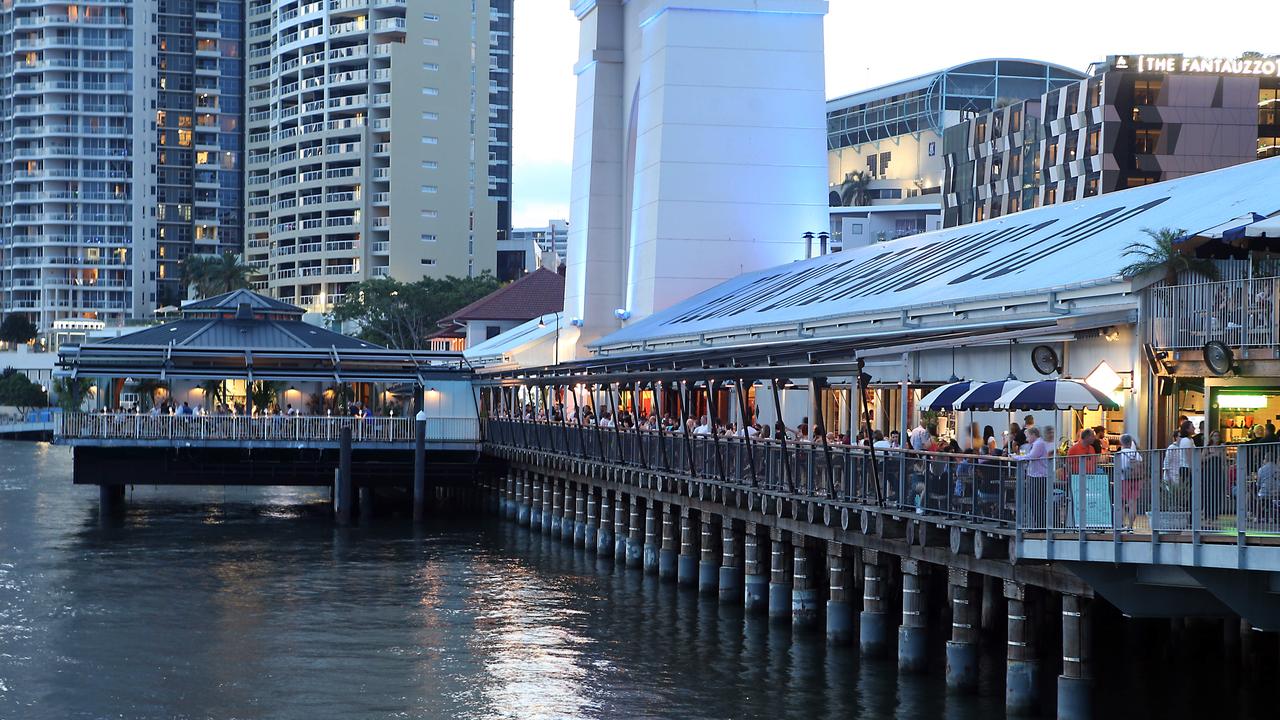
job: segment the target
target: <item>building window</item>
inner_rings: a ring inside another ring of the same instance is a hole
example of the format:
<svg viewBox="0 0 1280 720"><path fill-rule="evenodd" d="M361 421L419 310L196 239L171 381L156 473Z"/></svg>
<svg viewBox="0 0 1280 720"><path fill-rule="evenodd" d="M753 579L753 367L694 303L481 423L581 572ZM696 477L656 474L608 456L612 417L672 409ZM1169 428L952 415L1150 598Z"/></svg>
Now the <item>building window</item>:
<svg viewBox="0 0 1280 720"><path fill-rule="evenodd" d="M1048 185L1045 192L1045 196L1044 205L1049 206L1057 203L1057 183L1053 183Z"/></svg>
<svg viewBox="0 0 1280 720"><path fill-rule="evenodd" d="M429 242L433 243L437 241L437 235L433 234L424 233L420 235L420 240L423 242Z"/></svg>
<svg viewBox="0 0 1280 720"><path fill-rule="evenodd" d="M432 87L422 87L422 94L425 96L438 96L439 92L438 88Z"/></svg>
<svg viewBox="0 0 1280 720"><path fill-rule="evenodd" d="M1047 146L1047 155L1045 163L1044 162L1045 167L1052 167L1058 165L1058 140L1055 138L1049 140Z"/></svg>
<svg viewBox="0 0 1280 720"><path fill-rule="evenodd" d="M436 145L439 141L438 137L432 136L422 136L421 140L422 144L431 145Z"/></svg>
<svg viewBox="0 0 1280 720"><path fill-rule="evenodd" d="M1137 154L1155 154L1157 145L1160 135L1160 129L1146 129L1140 128L1134 130L1134 152Z"/></svg>
<svg viewBox="0 0 1280 720"><path fill-rule="evenodd" d="M422 193L433 194L438 192L438 187L433 185L422 185L420 189Z"/></svg>
<svg viewBox="0 0 1280 720"><path fill-rule="evenodd" d="M979 203L975 209L974 222L980 222L985 220L985 209L983 205Z"/></svg>
<svg viewBox="0 0 1280 720"><path fill-rule="evenodd" d="M1133 101L1135 106L1152 105L1156 105L1159 92L1162 86L1162 80L1136 80L1134 84L1134 97Z"/></svg>
<svg viewBox="0 0 1280 720"><path fill-rule="evenodd" d="M1087 177L1085 182L1084 197L1092 197L1098 195L1099 189L1099 175L1092 175Z"/></svg>
<svg viewBox="0 0 1280 720"><path fill-rule="evenodd" d="M849 230L850 234L857 235L863 234L863 226L860 222L855 224L851 224Z"/></svg>
<svg viewBox="0 0 1280 720"><path fill-rule="evenodd" d="M1075 161L1078 153L1079 137L1079 132L1075 131L1067 135L1065 154L1065 162L1069 163Z"/></svg>
<svg viewBox="0 0 1280 720"><path fill-rule="evenodd" d="M993 156L991 160L991 168L990 181L995 182L1001 179L1002 161L1001 156Z"/></svg>
<svg viewBox="0 0 1280 720"><path fill-rule="evenodd" d="M421 164L422 169L438 169L438 162L433 160L423 160Z"/></svg>
<svg viewBox="0 0 1280 720"><path fill-rule="evenodd" d="M488 325L485 328L485 336L486 340L494 338L502 332L500 326Z"/></svg>
<svg viewBox="0 0 1280 720"><path fill-rule="evenodd" d="M1021 210L1021 198L1017 193L1013 193L1008 198L1008 213L1014 213Z"/></svg>
<svg viewBox="0 0 1280 720"><path fill-rule="evenodd" d="M1009 159L1008 176L1015 179L1021 172L1021 154L1016 150L1010 153Z"/></svg>
<svg viewBox="0 0 1280 720"><path fill-rule="evenodd" d="M986 133L987 127L985 118L984 118L977 121L975 127L975 143L982 143L986 141Z"/></svg>
<svg viewBox="0 0 1280 720"><path fill-rule="evenodd" d="M423 17L425 21L432 22L437 22L440 20L440 16L438 14L430 13L425 13Z"/></svg>
<svg viewBox="0 0 1280 720"><path fill-rule="evenodd" d="M438 211L434 210L420 210L420 216L424 219L433 219L438 217Z"/></svg>
<svg viewBox="0 0 1280 720"><path fill-rule="evenodd" d="M1259 91L1259 117L1258 124L1263 125L1275 125L1280 124L1280 88L1264 88Z"/></svg>
<svg viewBox="0 0 1280 720"><path fill-rule="evenodd" d="M1272 157L1280 155L1280 137L1274 136L1263 136L1258 138L1257 157L1260 159Z"/></svg>
<svg viewBox="0 0 1280 720"><path fill-rule="evenodd" d="M1010 113L1009 132L1014 133L1019 132L1022 128L1022 106L1018 106L1011 108Z"/></svg>
<svg viewBox="0 0 1280 720"><path fill-rule="evenodd" d="M1098 154L1100 149L1100 128L1095 128L1090 130L1087 136L1086 146L1086 154L1089 156L1094 156Z"/></svg>
<svg viewBox="0 0 1280 720"><path fill-rule="evenodd" d="M420 260L420 264L426 266L432 266L436 265L436 260L431 258L424 258Z"/></svg>
<svg viewBox="0 0 1280 720"><path fill-rule="evenodd" d="M439 71L439 63L423 62L423 70L428 71L434 72Z"/></svg>
<svg viewBox="0 0 1280 720"><path fill-rule="evenodd" d="M1096 78L1089 81L1088 90L1088 107L1091 109L1099 106L1101 101L1101 80Z"/></svg>
<svg viewBox="0 0 1280 720"><path fill-rule="evenodd" d="M1064 182L1063 195L1063 202L1071 202L1077 199L1077 181L1074 177Z"/></svg>
<svg viewBox="0 0 1280 720"><path fill-rule="evenodd" d="M434 47L438 47L440 43L437 38L423 38L422 42L424 46Z"/></svg>

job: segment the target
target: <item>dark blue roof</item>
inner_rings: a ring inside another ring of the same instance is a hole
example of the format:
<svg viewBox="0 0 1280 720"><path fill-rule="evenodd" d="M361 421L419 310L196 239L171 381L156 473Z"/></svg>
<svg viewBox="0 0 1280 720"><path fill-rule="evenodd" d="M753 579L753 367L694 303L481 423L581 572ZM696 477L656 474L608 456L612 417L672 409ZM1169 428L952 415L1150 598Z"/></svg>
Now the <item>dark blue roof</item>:
<svg viewBox="0 0 1280 720"><path fill-rule="evenodd" d="M171 344L182 347L253 349L326 349L332 347L340 349L384 349L380 346L298 320L256 319L243 320L219 317L204 319L185 319L149 328L103 341L100 344L123 346L167 346Z"/></svg>
<svg viewBox="0 0 1280 720"><path fill-rule="evenodd" d="M191 312L226 311L234 312L243 304L247 304L253 312L266 312L280 314L291 314L301 316L304 312L303 308L245 289L239 289L227 293L185 304L181 309L184 314Z"/></svg>

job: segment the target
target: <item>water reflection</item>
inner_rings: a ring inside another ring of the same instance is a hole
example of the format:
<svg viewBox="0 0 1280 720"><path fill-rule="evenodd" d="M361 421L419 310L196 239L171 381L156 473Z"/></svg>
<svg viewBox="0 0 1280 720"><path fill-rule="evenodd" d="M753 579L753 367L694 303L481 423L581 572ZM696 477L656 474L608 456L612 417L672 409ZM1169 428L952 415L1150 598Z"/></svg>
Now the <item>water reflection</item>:
<svg viewBox="0 0 1280 720"><path fill-rule="evenodd" d="M995 718L1003 716L1000 659L983 658L982 696L948 697L940 671L900 678L894 661L861 662L854 647L828 648L822 633L797 633L685 589L617 566L549 538L510 526L441 520L423 529L392 520L369 527L336 528L330 518L327 492L302 489L134 488L122 514L104 526L99 522L96 489L70 485L70 453L43 445L0 444L0 718L298 718L707 718Z"/></svg>

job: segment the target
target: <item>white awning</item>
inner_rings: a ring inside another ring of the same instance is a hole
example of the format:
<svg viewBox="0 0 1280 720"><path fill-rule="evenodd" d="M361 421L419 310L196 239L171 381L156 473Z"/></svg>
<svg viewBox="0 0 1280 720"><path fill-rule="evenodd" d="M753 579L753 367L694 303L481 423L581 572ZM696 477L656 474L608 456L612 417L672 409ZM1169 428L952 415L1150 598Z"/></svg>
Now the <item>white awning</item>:
<svg viewBox="0 0 1280 720"><path fill-rule="evenodd" d="M569 359L572 355L570 350L577 341L578 328L571 326L563 313L550 313L530 320L468 349L462 354L469 364L478 368L504 367L514 364L526 367L550 365L558 361L556 354L557 324L559 329L560 358Z"/></svg>
<svg viewBox="0 0 1280 720"><path fill-rule="evenodd" d="M1277 216L1258 221L1247 226L1244 230L1246 237L1271 239L1280 238L1280 216Z"/></svg>

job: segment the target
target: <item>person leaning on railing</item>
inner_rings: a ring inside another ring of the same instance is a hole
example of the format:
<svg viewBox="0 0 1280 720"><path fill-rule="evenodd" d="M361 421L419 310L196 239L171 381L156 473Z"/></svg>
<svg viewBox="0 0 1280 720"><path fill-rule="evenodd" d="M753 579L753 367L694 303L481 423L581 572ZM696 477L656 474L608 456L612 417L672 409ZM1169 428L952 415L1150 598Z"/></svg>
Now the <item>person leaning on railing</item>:
<svg viewBox="0 0 1280 720"><path fill-rule="evenodd" d="M1120 448L1114 458L1116 478L1120 486L1120 491L1122 510L1121 524L1122 530L1132 531L1138 515L1138 505L1142 492L1142 484L1144 476L1144 463L1142 454L1135 449L1133 437L1126 433L1120 436Z"/></svg>
<svg viewBox="0 0 1280 720"><path fill-rule="evenodd" d="M1042 528L1046 526L1044 493L1050 492L1050 486L1048 482L1049 473L1050 443L1042 435L1039 427L1030 427L1025 430L1029 447L1025 453L1013 456L1014 461L1027 463L1024 473L1026 479L1024 490L1026 500L1022 509L1030 520L1029 527Z"/></svg>

